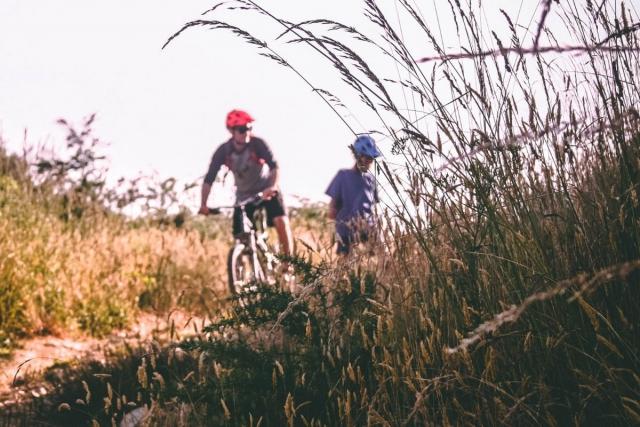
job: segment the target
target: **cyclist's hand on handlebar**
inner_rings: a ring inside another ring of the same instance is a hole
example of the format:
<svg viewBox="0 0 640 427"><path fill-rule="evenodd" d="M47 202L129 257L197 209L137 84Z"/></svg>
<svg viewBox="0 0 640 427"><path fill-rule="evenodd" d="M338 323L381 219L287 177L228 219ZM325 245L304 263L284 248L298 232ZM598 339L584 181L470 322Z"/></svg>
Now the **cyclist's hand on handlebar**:
<svg viewBox="0 0 640 427"><path fill-rule="evenodd" d="M277 195L278 191L275 187L270 187L266 189L265 189L262 194L262 198L265 200L268 200L272 198L276 195Z"/></svg>

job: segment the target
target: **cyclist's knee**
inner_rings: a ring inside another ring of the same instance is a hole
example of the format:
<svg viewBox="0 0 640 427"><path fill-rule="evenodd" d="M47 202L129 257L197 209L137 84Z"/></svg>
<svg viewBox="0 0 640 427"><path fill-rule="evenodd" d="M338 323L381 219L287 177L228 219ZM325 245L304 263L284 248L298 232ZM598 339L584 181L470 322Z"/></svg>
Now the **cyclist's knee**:
<svg viewBox="0 0 640 427"><path fill-rule="evenodd" d="M273 224L278 232L279 233L285 233L289 236L291 234L291 230L290 223L288 216L284 215L273 218Z"/></svg>

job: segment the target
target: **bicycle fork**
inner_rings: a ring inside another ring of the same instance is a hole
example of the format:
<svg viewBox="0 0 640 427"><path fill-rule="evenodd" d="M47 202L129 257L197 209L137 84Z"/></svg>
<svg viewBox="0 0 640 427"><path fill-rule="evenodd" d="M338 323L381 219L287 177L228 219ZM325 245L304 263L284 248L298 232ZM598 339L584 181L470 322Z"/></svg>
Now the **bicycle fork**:
<svg viewBox="0 0 640 427"><path fill-rule="evenodd" d="M251 251L252 265L253 270L255 279L260 282L264 282L266 278L264 277L264 273L261 268L258 256L258 252L257 248L255 232L252 232L250 236L250 243L249 241Z"/></svg>

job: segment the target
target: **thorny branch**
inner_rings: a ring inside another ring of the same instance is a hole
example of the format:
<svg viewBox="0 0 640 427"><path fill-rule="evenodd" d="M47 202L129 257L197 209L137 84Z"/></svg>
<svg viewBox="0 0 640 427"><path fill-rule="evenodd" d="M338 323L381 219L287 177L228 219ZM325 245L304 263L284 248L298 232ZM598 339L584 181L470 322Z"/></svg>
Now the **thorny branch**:
<svg viewBox="0 0 640 427"><path fill-rule="evenodd" d="M493 318L477 327L469 337L462 340L459 345L453 348L446 348L447 353L452 354L466 350L471 346L477 343L486 336L496 331L505 324L517 321L524 312L534 303L548 300L558 295L563 295L570 287L578 286L578 290L574 294L571 300L581 295L586 294L594 290L601 285L616 280L623 280L636 271L640 270L640 260L636 260L620 264L601 270L590 276L586 273L562 281L558 283L550 290L535 293L526 298L519 306L513 305L507 310L500 313Z"/></svg>

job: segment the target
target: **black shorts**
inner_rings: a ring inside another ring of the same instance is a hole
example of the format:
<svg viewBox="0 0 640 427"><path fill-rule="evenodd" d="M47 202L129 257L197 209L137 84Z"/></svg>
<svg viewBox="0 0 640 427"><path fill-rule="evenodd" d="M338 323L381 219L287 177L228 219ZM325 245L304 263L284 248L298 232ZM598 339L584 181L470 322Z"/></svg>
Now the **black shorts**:
<svg viewBox="0 0 640 427"><path fill-rule="evenodd" d="M279 192L270 199L261 202L257 205L252 204L245 207L245 210L250 220L254 221L254 212L258 209L264 208L266 214L267 226L272 227L274 226L274 218L287 215L286 210L281 192ZM240 208L235 208L233 215L233 235L235 236L246 231L243 226L241 212Z"/></svg>

